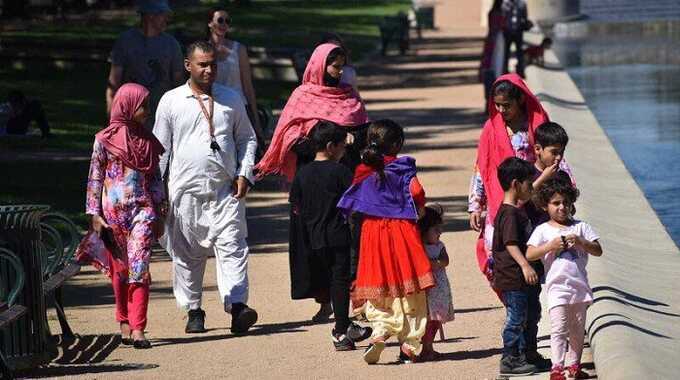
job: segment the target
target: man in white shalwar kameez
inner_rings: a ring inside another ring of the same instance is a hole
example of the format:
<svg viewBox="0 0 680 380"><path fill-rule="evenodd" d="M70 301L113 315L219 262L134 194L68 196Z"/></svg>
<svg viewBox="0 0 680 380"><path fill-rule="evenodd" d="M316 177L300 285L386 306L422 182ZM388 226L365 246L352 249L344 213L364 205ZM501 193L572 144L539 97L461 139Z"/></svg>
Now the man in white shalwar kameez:
<svg viewBox="0 0 680 380"><path fill-rule="evenodd" d="M205 332L205 314L201 307L203 280L207 257L213 254L216 258L218 290L226 311L232 314L232 333L244 333L257 321L257 313L246 305L248 296L247 259L248 255L245 198L249 185L254 180L252 171L257 145L256 136L248 118L243 102L237 93L223 86L214 83L216 71L215 51L211 44L198 42L188 46L185 66L191 77L187 83L167 92L161 99L157 110L154 133L166 149L160 164L168 188L169 208L164 236L159 240L173 259L173 292L179 306L188 310L187 333Z"/></svg>

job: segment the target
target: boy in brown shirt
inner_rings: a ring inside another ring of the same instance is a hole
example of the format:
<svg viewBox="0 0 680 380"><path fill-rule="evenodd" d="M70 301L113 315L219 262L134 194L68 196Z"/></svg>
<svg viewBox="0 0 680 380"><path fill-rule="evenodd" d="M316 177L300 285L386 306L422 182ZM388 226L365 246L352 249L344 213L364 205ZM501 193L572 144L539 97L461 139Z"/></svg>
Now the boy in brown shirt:
<svg viewBox="0 0 680 380"><path fill-rule="evenodd" d="M531 196L534 167L528 162L515 157L509 157L499 166L497 175L504 192L504 200L498 211L495 221L492 248L494 271L493 286L501 295L506 308L506 319L502 333L503 345L503 354L500 364L500 375L510 376L529 375L536 371L536 367L528 363L525 356L526 344L524 334L528 312L528 286L538 283L538 276L525 257L528 239L531 232L531 224L527 215L520 206L520 202L529 200Z"/></svg>

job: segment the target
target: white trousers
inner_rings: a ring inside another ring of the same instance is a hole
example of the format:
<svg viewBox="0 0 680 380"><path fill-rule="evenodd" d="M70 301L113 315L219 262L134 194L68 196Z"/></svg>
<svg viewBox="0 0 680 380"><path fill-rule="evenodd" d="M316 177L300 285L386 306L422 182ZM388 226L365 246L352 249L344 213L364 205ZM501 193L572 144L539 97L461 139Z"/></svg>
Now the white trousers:
<svg viewBox="0 0 680 380"><path fill-rule="evenodd" d="M238 200L232 197L227 197L218 202L218 216L205 211L205 204L186 194L173 207L172 214L166 222L166 233L160 241L173 259L173 292L179 307L186 309L197 309L201 307L204 274L207 258L214 255L216 259L216 273L218 289L225 311L230 312L232 303L248 303L248 280L247 271L248 257L247 232L245 210L245 199ZM206 238L212 242L211 246L205 247ZM217 236L207 237L214 234Z"/></svg>

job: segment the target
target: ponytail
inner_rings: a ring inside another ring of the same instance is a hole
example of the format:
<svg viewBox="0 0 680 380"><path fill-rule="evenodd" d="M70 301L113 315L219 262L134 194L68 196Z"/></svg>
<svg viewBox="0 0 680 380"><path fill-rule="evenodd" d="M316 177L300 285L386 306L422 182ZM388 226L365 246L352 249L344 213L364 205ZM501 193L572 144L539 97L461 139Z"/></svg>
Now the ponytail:
<svg viewBox="0 0 680 380"><path fill-rule="evenodd" d="M361 156L361 162L366 165L374 169L379 175L382 181L385 177L384 170L384 155L381 151L379 147L377 142L373 141L362 151Z"/></svg>
<svg viewBox="0 0 680 380"><path fill-rule="evenodd" d="M367 135L368 147L361 152L361 162L366 165L372 168L379 174L380 178L384 181L385 177L384 168L384 156L387 154L394 154L393 149L400 150L404 140L404 134L403 129L400 125L393 121L388 119L373 121L368 130Z"/></svg>

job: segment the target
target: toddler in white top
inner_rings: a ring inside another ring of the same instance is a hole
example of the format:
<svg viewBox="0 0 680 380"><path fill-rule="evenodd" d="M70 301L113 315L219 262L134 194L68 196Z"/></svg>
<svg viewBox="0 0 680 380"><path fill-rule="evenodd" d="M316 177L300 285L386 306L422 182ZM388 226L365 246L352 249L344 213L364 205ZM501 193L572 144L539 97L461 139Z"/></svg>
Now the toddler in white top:
<svg viewBox="0 0 680 380"><path fill-rule="evenodd" d="M551 343L552 361L551 380L564 380L565 360L569 376L575 378L585 378L589 376L579 368L583 346L586 310L593 300L592 291L588 282L586 267L589 255L602 256L602 249L598 241L599 237L590 225L585 222L572 219L571 209L578 196L578 190L566 181L559 179L550 179L542 186L536 196L536 200L550 216L550 220L538 226L530 237L526 256L528 260L542 260L545 268L545 286L547 291L548 305L551 324Z"/></svg>

